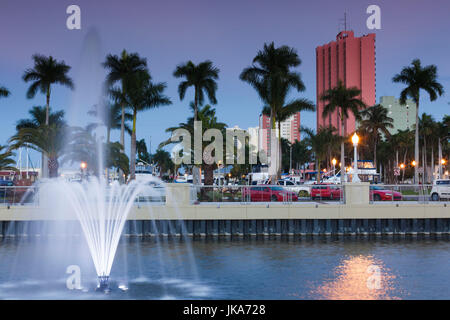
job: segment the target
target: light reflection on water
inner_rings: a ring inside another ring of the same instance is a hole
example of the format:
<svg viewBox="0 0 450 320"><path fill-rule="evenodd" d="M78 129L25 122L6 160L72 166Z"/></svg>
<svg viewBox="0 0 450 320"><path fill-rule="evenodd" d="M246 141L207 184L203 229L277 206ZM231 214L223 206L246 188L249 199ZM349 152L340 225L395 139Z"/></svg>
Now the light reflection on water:
<svg viewBox="0 0 450 320"><path fill-rule="evenodd" d="M394 284L397 277L383 263L382 261L371 256L364 256L360 255L358 256L347 257L341 261L340 265L336 267L331 271L330 278L324 280L322 284L312 291L311 294L321 299L332 300L378 300L399 299L395 294L395 289Z"/></svg>

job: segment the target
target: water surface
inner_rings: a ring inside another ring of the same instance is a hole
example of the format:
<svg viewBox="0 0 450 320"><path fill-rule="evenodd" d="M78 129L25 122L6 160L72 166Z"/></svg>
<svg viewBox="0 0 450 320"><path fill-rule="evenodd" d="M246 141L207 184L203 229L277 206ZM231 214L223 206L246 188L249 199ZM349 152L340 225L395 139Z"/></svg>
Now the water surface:
<svg viewBox="0 0 450 320"><path fill-rule="evenodd" d="M228 299L450 299L450 242L448 236L432 237L402 237L372 238L367 237L339 238L326 237L292 238L214 238L183 240L179 239L131 238L122 238L111 273L113 291L108 296L94 292L96 281L95 271L83 237L56 237L5 239L0 241L0 298L7 299ZM79 265L83 290L70 290L66 288L66 268L70 265ZM120 285L125 291L116 289Z"/></svg>

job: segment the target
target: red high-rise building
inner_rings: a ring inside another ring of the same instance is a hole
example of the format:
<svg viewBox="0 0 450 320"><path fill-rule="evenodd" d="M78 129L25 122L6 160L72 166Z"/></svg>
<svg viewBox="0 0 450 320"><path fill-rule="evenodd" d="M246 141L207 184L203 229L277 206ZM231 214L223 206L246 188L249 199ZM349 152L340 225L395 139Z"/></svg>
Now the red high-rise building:
<svg viewBox="0 0 450 320"><path fill-rule="evenodd" d="M337 35L336 40L325 45L316 48L316 78L317 82L316 86L317 98L317 128L331 125L338 129L339 134L342 134L338 112L336 111L332 114L324 118L322 115L323 110L326 103L320 100L321 95L327 90L336 86L340 79L347 88L356 87L361 90L361 98L367 106L373 106L376 102L376 85L375 81L376 71L375 48L375 34L370 34L360 37L354 37L354 31L342 31ZM349 134L355 130L355 117L349 113L349 117L346 121L346 130L345 135Z"/></svg>

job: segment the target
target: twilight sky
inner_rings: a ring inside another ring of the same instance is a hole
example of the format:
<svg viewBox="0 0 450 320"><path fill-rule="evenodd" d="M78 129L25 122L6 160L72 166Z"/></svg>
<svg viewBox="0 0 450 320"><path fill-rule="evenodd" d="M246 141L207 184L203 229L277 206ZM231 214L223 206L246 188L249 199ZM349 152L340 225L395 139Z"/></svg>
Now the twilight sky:
<svg viewBox="0 0 450 320"><path fill-rule="evenodd" d="M168 138L165 129L185 120L190 114L188 106L193 97L193 89L189 89L184 101L179 100L177 92L178 80L173 78L172 74L177 64L190 60L196 63L209 59L221 70L218 85L216 110L220 121L243 128L257 126L261 105L259 98L249 85L239 80L239 73L246 67L264 43L274 41L277 46L288 45L296 48L303 63L299 68L307 89L298 95L315 101L315 47L334 40L339 28L339 22L346 10L349 29L354 30L357 37L374 31L366 28L366 8L373 3L381 6L382 30L376 30L377 100L384 95L398 96L403 86L391 82L392 77L415 58L420 58L425 65L434 64L438 66L439 78L448 94L433 103L422 93L421 112L431 113L438 120L445 114L449 114L450 88L449 38L450 22L448 15L450 4L449 0L398 0L394 1L336 0L303 1L299 0L160 0L96 1L78 0L0 0L0 86L5 86L13 93L10 97L0 100L1 119L0 132L0 144L6 144L9 137L14 133L17 120L28 116L27 112L33 105L45 105L45 96L40 94L30 101L25 97L28 86L21 78L25 69L32 66L31 56L35 53L54 56L72 66L70 74L76 85L75 92L60 86L53 86L51 106L55 109L65 109L71 124L84 125L93 120L85 114L98 99L105 72L99 65L108 53L119 54L123 48L147 58L153 80L166 82L168 86L166 93L173 101L171 106L144 112L138 118L137 136L151 142L152 152L160 142ZM71 3L81 6L82 30L68 30L66 26L66 9ZM302 116L302 125L315 127L315 113L305 112ZM119 132L114 132L112 138L118 140ZM125 147L129 150L129 136Z"/></svg>

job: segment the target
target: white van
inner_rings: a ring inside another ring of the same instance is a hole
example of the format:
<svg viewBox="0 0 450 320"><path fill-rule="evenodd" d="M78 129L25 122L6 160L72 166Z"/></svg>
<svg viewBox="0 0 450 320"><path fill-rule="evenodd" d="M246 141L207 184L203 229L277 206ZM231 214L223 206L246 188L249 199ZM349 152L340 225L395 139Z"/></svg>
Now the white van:
<svg viewBox="0 0 450 320"><path fill-rule="evenodd" d="M438 179L433 182L433 186L431 192L431 200L435 201L439 201L441 199L450 199L450 179Z"/></svg>

